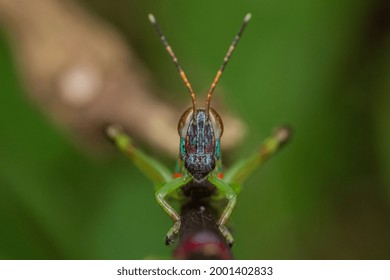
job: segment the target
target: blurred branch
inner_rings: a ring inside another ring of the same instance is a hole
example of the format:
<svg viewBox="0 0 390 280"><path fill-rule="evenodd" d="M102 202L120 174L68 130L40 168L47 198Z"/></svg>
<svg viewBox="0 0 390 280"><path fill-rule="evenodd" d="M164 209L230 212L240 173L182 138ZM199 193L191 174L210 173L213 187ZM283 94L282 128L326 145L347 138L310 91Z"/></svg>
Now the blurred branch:
<svg viewBox="0 0 390 280"><path fill-rule="evenodd" d="M193 197L188 202L181 207L181 225L179 234L180 238L179 242L172 256L176 259L233 259L231 249L227 243L226 238L221 233L218 227L218 215L215 207L211 206L209 200L199 200ZM209 186L201 186L206 188Z"/></svg>
<svg viewBox="0 0 390 280"><path fill-rule="evenodd" d="M104 141L102 130L108 123L119 123L134 136L141 139L155 148L176 155L178 141L176 127L181 111L166 102L159 101L153 97L155 89L149 73L138 59L130 46L126 45L123 39L111 26L92 16L72 1L48 0L33 1L27 0L0 0L0 18L9 36L12 48L28 92L33 100L57 123L69 130L78 138L82 138L86 147ZM244 125L238 119L225 115L224 148L233 147L244 135Z"/></svg>

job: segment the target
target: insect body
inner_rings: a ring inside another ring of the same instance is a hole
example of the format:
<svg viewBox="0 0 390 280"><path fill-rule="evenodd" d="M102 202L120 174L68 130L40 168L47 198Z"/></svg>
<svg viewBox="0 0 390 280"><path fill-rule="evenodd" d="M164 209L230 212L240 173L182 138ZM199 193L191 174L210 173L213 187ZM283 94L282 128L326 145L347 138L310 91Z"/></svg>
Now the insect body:
<svg viewBox="0 0 390 280"><path fill-rule="evenodd" d="M168 195L181 191L185 198L182 206L195 204L201 207L210 207L209 200L213 197L217 200L223 199L227 201L216 222L216 226L229 245L233 245L233 238L226 225L230 215L235 206L237 197L241 189L242 183L252 172L256 167L260 165L281 146L286 142L290 135L289 129L284 127L279 129L269 138L265 140L260 150L248 158L240 161L229 169L222 175L221 139L223 132L223 122L218 113L210 107L211 97L224 69L246 26L251 17L250 13L246 15L240 29L229 48L222 65L218 71L207 94L206 101L204 107L198 107L195 93L192 88L173 51L162 32L154 16L150 14L149 19L155 29L177 68L191 96L192 106L183 113L178 124L178 131L180 138L179 156L173 178L166 168L134 147L131 139L115 126L110 126L107 133L116 143L119 148L130 156L138 167L154 182L156 191L156 199L161 206L174 221L174 226L167 232L166 243L171 245L180 229L182 216L165 200Z"/></svg>
<svg viewBox="0 0 390 280"><path fill-rule="evenodd" d="M251 17L251 14L247 14L238 33L235 37L213 82L207 95L205 107L197 107L196 102L196 96L186 76L179 63L177 58L158 25L154 16L150 14L149 19L157 32L167 51L173 60L192 98L192 108L187 109L184 113L179 122L178 129L180 137L180 163L178 168L184 161L184 177L193 179L196 183L200 183L208 178L228 199L228 204L223 212L219 221L220 230L227 239L228 243L233 244L233 238L225 226L225 224L236 202L236 194L229 185L217 179L213 173L218 162L220 170L222 165L221 160L220 141L223 131L223 126L222 121L217 112L210 108L210 103L211 97L225 67L244 30ZM176 223L172 230L168 234L167 239L169 243L174 234L175 236L180 226L180 219L173 209L173 208L167 205L163 194L158 194L157 199L161 205L175 221Z"/></svg>

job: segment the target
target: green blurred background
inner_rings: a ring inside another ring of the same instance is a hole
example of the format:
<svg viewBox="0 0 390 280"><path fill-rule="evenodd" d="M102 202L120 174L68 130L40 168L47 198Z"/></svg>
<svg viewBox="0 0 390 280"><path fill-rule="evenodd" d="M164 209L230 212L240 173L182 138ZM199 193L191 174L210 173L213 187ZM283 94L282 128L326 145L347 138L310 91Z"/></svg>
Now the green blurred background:
<svg viewBox="0 0 390 280"><path fill-rule="evenodd" d="M157 84L167 91L174 93L186 91L177 73L147 20L147 13L155 14L188 75L196 92L206 92L245 14L251 11L252 19L215 92L221 95L229 110L242 117L250 128L245 140L228 158L233 161L241 155L250 154L276 125L289 123L295 132L291 143L248 181L231 218L236 243L232 251L237 259L390 259L390 65L389 6L387 1L357 0L322 1L305 0L255 1L145 1L141 4L134 1L101 1L83 0L82 5L117 28L133 46L141 59L152 71ZM172 223L156 202L150 182L121 154L112 159L89 155L76 146L40 111L27 100L10 47L3 31L0 40L0 259L120 259L169 258L172 249L164 246L164 235ZM189 102L188 95L165 97L178 102ZM160 159L173 167L174 161L168 158Z"/></svg>

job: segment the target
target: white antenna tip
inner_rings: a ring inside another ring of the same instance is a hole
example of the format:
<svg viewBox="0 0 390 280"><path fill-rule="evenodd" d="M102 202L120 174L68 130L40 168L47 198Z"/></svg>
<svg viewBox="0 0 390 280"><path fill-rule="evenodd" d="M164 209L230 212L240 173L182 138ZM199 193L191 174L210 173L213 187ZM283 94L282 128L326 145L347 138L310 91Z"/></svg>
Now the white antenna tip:
<svg viewBox="0 0 390 280"><path fill-rule="evenodd" d="M154 24L155 22L156 24L156 20L153 14L149 14L148 17L150 22Z"/></svg>
<svg viewBox="0 0 390 280"><path fill-rule="evenodd" d="M245 16L244 21L247 22L251 19L252 16L251 13L249 13Z"/></svg>

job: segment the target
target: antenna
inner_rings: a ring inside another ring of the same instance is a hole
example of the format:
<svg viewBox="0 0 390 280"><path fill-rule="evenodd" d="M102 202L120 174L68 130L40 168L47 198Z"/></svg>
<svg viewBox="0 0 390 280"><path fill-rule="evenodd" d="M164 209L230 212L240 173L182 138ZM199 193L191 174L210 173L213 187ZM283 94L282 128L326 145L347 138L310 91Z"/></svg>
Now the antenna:
<svg viewBox="0 0 390 280"><path fill-rule="evenodd" d="M228 61L238 42L247 24L251 18L251 14L249 12L245 17L242 24L240 29L229 48L227 53L224 58L224 61L217 73L207 95L206 103L205 107L205 111L208 117L209 113L210 103L211 97L217 84Z"/></svg>
<svg viewBox="0 0 390 280"><path fill-rule="evenodd" d="M159 36L167 51L171 57L179 72L181 77L183 80L191 96L192 102L193 111L193 115L195 118L197 109L196 104L196 96L187 78L185 73L181 67L176 56L161 30L153 14L149 14L148 17L152 25L155 29Z"/></svg>

